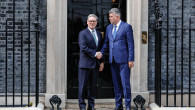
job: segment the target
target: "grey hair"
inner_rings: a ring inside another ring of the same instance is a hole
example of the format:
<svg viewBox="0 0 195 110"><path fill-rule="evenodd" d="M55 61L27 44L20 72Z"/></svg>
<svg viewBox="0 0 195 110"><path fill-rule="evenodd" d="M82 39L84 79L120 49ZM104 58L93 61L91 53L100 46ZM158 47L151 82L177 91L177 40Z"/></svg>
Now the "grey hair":
<svg viewBox="0 0 195 110"><path fill-rule="evenodd" d="M96 21L98 21L98 17L94 14L89 14L88 16L88 20L90 17L95 17L96 19Z"/></svg>
<svg viewBox="0 0 195 110"><path fill-rule="evenodd" d="M119 9L117 8L112 8L111 10L110 8L109 14L112 13L116 15L120 15L119 16L121 15Z"/></svg>

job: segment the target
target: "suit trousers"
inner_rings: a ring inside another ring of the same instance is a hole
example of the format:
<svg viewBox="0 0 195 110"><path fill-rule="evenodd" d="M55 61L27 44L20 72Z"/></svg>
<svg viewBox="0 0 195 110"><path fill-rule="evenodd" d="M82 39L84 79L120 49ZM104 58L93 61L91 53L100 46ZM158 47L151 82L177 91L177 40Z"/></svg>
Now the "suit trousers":
<svg viewBox="0 0 195 110"><path fill-rule="evenodd" d="M81 68L79 68L78 73L79 88L78 92L79 106L81 108L86 108L85 97L86 99L85 93L87 92L85 92L87 88L88 85L89 89L88 87L88 93L87 97L88 101L88 106L93 107L94 107L94 101L96 93L97 77L98 73L98 69L97 67L93 69Z"/></svg>
<svg viewBox="0 0 195 110"><path fill-rule="evenodd" d="M130 79L130 68L128 67L128 63L116 63L113 57L113 62L111 64L111 68L112 76L114 87L115 99L116 107L122 106L122 100L123 94L125 99L125 104L126 108L130 108L131 106L131 96Z"/></svg>

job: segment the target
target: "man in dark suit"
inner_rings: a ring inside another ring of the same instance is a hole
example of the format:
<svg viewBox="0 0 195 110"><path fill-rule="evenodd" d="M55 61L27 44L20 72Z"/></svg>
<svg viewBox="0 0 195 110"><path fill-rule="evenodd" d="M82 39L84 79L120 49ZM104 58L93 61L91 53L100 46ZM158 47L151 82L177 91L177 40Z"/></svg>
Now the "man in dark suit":
<svg viewBox="0 0 195 110"><path fill-rule="evenodd" d="M101 50L101 53L104 54L108 49L109 47L109 61L111 68L112 76L114 87L115 98L116 106L115 110L123 110L122 98L122 94L124 95L125 101L126 110L130 110L131 106L131 97L130 78L130 68L131 68L135 65L133 64L134 60L134 44L133 33L131 25L128 24L120 20L120 11L116 8L112 8L109 12L109 19L111 23L111 24L107 26L106 33L106 35L103 46Z"/></svg>
<svg viewBox="0 0 195 110"><path fill-rule="evenodd" d="M85 94L86 86L89 85L88 94L88 110L95 110L94 106L94 102L96 91L97 79L98 71L102 71L104 67L104 62L103 64L102 59L98 60L97 58L100 58L100 53L97 52L100 51L102 44L102 36L100 32L95 29L97 24L98 17L94 14L90 14L88 17L87 22L88 27L80 32L79 35L79 39L78 37L79 42L80 52L80 56L78 72L79 87L78 94L79 104L80 110L85 110L86 106L86 104L84 100L85 98Z"/></svg>

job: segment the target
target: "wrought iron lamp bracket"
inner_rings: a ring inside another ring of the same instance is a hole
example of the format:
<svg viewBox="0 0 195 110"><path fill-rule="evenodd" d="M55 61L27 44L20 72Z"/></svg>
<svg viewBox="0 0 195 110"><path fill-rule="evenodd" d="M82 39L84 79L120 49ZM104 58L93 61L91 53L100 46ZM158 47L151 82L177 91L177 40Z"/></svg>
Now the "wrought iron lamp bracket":
<svg viewBox="0 0 195 110"><path fill-rule="evenodd" d="M160 1L156 0L154 2L155 12L154 10L155 20L155 28L158 29L162 27L162 21L163 23L162 17L163 15L160 10L159 2Z"/></svg>
<svg viewBox="0 0 195 110"><path fill-rule="evenodd" d="M40 4L40 0L35 0L35 7L36 5L35 9L36 9L35 22L33 23L35 27L35 31L39 32L40 31L39 28L39 23L40 25L39 20L39 10Z"/></svg>

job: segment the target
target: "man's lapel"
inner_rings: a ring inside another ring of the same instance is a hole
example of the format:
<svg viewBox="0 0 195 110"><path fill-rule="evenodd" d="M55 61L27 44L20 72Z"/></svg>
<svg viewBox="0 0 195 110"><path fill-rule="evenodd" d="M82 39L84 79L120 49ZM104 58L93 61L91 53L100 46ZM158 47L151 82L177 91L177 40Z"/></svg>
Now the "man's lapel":
<svg viewBox="0 0 195 110"><path fill-rule="evenodd" d="M97 47L100 45L101 37L100 33L101 34L100 32L96 30L96 31L98 38L98 46Z"/></svg>
<svg viewBox="0 0 195 110"><path fill-rule="evenodd" d="M87 34L88 32L87 36L88 34L88 39L92 39L93 44L96 46L95 40L92 34L88 28L87 29Z"/></svg>
<svg viewBox="0 0 195 110"><path fill-rule="evenodd" d="M112 32L113 28L113 23L110 27L110 29L108 35L109 37L110 35L110 38L113 42L113 39L114 41Z"/></svg>

